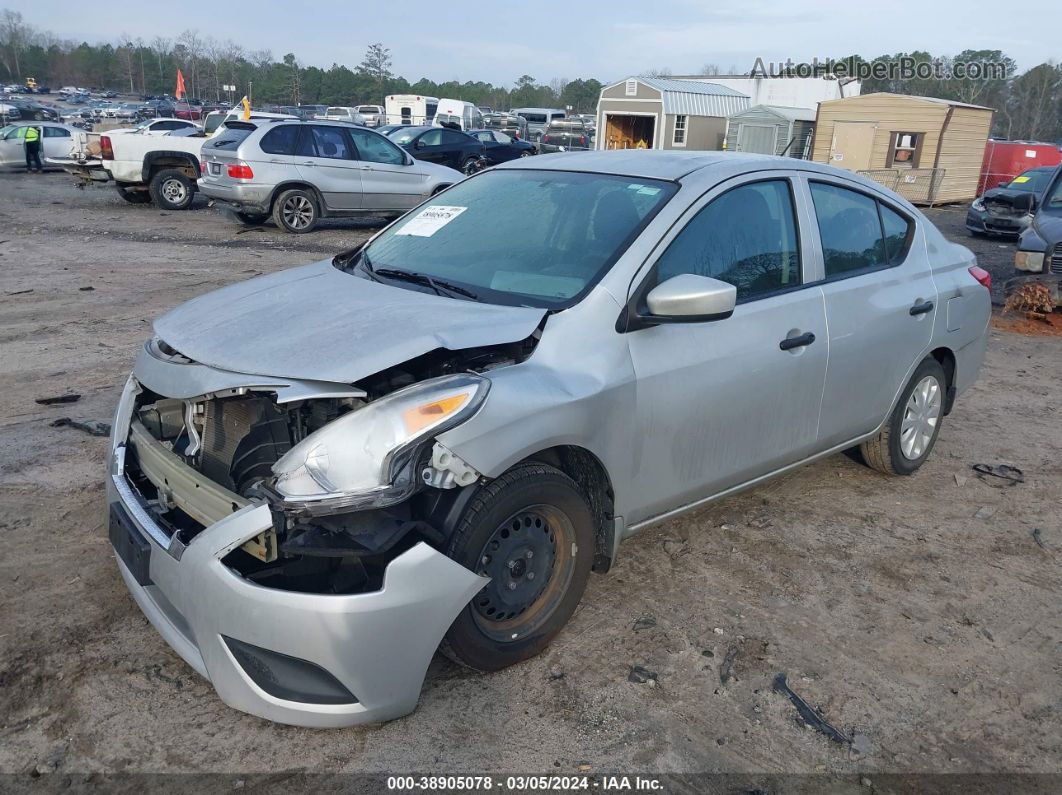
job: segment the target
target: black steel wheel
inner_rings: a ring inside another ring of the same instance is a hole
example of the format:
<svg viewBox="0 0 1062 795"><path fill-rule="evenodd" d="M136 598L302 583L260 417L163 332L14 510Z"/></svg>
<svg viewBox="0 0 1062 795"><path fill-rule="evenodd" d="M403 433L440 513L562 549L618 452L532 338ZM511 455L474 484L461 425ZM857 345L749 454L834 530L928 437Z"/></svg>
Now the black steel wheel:
<svg viewBox="0 0 1062 795"><path fill-rule="evenodd" d="M560 470L542 463L520 464L480 490L462 514L447 549L451 558L490 580L455 619L442 644L442 651L459 663L481 671L495 671L539 654L563 628L579 603L589 577L594 551L594 524L591 509L580 487Z"/></svg>

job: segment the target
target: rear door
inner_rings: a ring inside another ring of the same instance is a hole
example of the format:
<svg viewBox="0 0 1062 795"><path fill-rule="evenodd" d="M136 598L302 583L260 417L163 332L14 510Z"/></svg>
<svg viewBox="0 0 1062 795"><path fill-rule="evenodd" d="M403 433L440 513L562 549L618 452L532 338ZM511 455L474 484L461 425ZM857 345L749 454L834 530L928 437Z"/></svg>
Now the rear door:
<svg viewBox="0 0 1062 795"><path fill-rule="evenodd" d="M303 179L316 187L329 209L340 210L360 209L362 205L362 179L360 165L356 159L353 146L344 127L313 124L305 127L300 142L300 152L297 158L299 172Z"/></svg>
<svg viewBox="0 0 1062 795"><path fill-rule="evenodd" d="M838 178L810 174L804 185L817 223L811 231L825 278L822 284L829 330L829 367L823 394L820 430L821 447L828 448L874 430L886 417L909 374L930 349L937 294L924 242L916 221L903 210L856 185Z"/></svg>
<svg viewBox="0 0 1062 795"><path fill-rule="evenodd" d="M411 148L416 158L427 161L448 165L446 148L443 144L443 128L433 128L414 140Z"/></svg>
<svg viewBox="0 0 1062 795"><path fill-rule="evenodd" d="M419 171L416 163L408 164L406 153L382 135L359 128L353 128L348 131L353 140L362 183L362 209L407 209L416 205L424 198L423 193L426 179Z"/></svg>
<svg viewBox="0 0 1062 795"><path fill-rule="evenodd" d="M42 158L61 158L69 156L73 143L71 134L66 128L46 126L40 129L43 135L42 140Z"/></svg>

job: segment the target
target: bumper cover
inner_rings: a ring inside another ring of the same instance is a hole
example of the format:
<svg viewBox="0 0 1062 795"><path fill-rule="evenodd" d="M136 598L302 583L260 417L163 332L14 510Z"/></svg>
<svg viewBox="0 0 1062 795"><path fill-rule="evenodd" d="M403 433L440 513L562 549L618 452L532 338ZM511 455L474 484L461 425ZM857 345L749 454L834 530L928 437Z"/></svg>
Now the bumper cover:
<svg viewBox="0 0 1062 795"><path fill-rule="evenodd" d="M267 185L245 184L224 185L201 178L198 182L198 187L201 192L216 203L226 204L237 210L244 210L260 212L268 212L270 208L272 192L272 187Z"/></svg>
<svg viewBox="0 0 1062 795"><path fill-rule="evenodd" d="M336 727L389 720L410 713L416 706L426 670L444 633L458 613L487 581L421 542L390 562L380 591L349 595L322 595L269 589L249 582L221 561L227 554L273 525L268 505L253 502L204 529L185 546L157 524L124 475L125 436L137 387L130 381L116 417L116 433L107 485L108 508L118 502L149 545L148 577L137 577L119 557L118 568L137 604L171 647L192 667L211 682L226 705L270 720L307 727ZM226 638L279 655L284 655L323 670L357 699L351 703L314 703L277 697L265 691L239 662Z"/></svg>

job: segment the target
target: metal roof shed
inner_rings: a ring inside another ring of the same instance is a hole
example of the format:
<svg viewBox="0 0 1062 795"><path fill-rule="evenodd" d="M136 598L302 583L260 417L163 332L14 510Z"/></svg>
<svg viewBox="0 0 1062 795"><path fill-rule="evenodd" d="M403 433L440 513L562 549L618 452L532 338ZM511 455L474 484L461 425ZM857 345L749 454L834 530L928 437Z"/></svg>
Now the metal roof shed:
<svg viewBox="0 0 1062 795"><path fill-rule="evenodd" d="M597 149L623 149L632 148L718 150L723 146L727 117L748 107L748 97L732 88L708 82L642 77L632 77L603 87L597 109Z"/></svg>
<svg viewBox="0 0 1062 795"><path fill-rule="evenodd" d="M732 115L729 120L725 147L730 151L775 155L806 159L814 124L816 111L805 108L757 105Z"/></svg>

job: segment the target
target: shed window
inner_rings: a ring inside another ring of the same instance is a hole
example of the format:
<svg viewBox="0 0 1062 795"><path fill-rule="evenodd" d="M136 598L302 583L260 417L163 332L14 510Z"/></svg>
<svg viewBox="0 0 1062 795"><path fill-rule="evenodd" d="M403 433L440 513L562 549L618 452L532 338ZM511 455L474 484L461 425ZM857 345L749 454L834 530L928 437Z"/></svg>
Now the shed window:
<svg viewBox="0 0 1062 795"><path fill-rule="evenodd" d="M625 96L635 96L637 93L637 80L633 79L626 80L625 91Z"/></svg>
<svg viewBox="0 0 1062 795"><path fill-rule="evenodd" d="M675 117L673 141L673 145L678 146L685 146L686 140L687 115L676 115Z"/></svg>
<svg viewBox="0 0 1062 795"><path fill-rule="evenodd" d="M903 132L897 132L893 134L889 160L889 167L917 168L921 147L923 133Z"/></svg>

